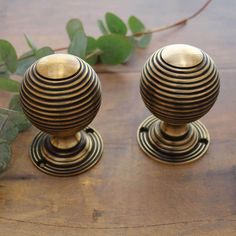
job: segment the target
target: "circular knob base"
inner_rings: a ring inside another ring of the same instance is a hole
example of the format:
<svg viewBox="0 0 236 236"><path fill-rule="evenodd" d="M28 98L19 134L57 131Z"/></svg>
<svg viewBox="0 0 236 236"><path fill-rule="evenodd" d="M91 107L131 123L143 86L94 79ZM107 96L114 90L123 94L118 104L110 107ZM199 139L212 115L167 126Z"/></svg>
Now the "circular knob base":
<svg viewBox="0 0 236 236"><path fill-rule="evenodd" d="M150 116L141 123L137 133L137 137L139 145L144 152L150 157L155 160L163 163L172 164L176 165L181 164L193 162L203 156L206 152L209 146L210 141L210 137L208 132L204 125L200 121L196 121L188 124L189 128L188 132L184 135L176 139L176 137L171 137L162 132L160 125L163 122L154 116Z"/></svg>
<svg viewBox="0 0 236 236"><path fill-rule="evenodd" d="M86 171L92 167L100 160L103 150L103 144L100 134L94 129L89 127L84 130L79 132L81 137L81 139L76 146L66 149L61 149L53 146L50 140L50 136L46 133L40 132L35 137L31 146L30 155L32 161L35 166L43 172L52 175L57 176L61 176L65 177L80 174Z"/></svg>

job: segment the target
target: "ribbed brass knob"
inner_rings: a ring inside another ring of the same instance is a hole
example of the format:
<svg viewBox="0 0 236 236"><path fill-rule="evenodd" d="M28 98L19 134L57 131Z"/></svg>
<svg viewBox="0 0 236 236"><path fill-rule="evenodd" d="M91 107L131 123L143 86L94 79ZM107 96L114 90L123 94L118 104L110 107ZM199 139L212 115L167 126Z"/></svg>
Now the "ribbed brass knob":
<svg viewBox="0 0 236 236"><path fill-rule="evenodd" d="M162 162L176 164L190 162L199 158L207 151L210 142L210 138L206 128L198 119L205 115L211 108L216 101L219 91L219 76L215 65L212 59L204 52L198 48L182 44L176 44L167 46L156 51L147 61L142 70L140 86L140 92L146 106L154 116L148 117L139 127L137 136L139 144L144 152L154 159Z"/></svg>
<svg viewBox="0 0 236 236"><path fill-rule="evenodd" d="M35 138L31 147L31 158L34 164L41 170L49 174L61 176L67 176L82 173L97 163L101 156L103 148L102 140L97 131L88 126L92 121L98 112L101 102L101 91L100 82L94 70L85 62L79 58L68 54L55 54L42 58L35 63L26 71L20 92L20 96L23 109L26 115L33 124L42 131Z"/></svg>

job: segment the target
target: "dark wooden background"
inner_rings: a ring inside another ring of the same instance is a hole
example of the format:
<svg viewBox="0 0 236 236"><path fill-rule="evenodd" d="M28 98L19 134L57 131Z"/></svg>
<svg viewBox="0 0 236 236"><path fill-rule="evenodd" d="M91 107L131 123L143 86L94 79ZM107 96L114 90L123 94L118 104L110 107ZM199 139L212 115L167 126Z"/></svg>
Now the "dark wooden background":
<svg viewBox="0 0 236 236"><path fill-rule="evenodd" d="M37 131L35 127L17 137L12 147L13 154L11 166L0 178L0 235L4 236L52 235L59 236L70 235L176 235L236 235L236 72L235 60L236 50L236 0L214 0L204 12L185 26L155 34L149 47L144 50L137 50L133 59L127 65L110 67L100 65L95 68L101 80L103 89L103 103L100 111L93 124L103 137L105 149L101 161L91 170L79 176L67 178L58 178L49 176L38 171L31 162L28 155L28 149ZM142 120L149 114L139 95L139 79L142 66L151 53L160 47L173 43L187 43L201 48L210 54L218 66L221 77L221 90L219 98L212 110L202 120L209 130L211 137L210 149L204 157L195 163L178 167L159 164L148 158L139 148L136 141L136 130ZM30 1L24 0L0 1L0 38L8 39L17 47L19 55L27 49L23 34L29 35L39 47L48 45L54 48L68 46L68 39L65 30L65 24L70 18L77 17L83 21L87 33L98 37L99 33L95 21L103 16L106 11L113 11L125 19L132 14L142 19L150 28L167 24L194 12L205 1L171 0L140 0L132 1L126 0L114 1L106 0L100 1L78 0L57 1L47 0ZM12 94L0 92L0 107L6 107Z"/></svg>

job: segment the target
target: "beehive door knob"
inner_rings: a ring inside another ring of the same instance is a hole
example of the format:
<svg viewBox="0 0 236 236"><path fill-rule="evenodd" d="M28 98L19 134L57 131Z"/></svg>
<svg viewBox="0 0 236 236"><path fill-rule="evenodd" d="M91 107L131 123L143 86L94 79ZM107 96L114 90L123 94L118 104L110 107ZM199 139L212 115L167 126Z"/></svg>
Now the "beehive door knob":
<svg viewBox="0 0 236 236"><path fill-rule="evenodd" d="M51 175L62 176L67 176L79 174L87 170L96 164L99 160L102 154L103 148L103 142L98 132L94 129L88 126L95 117L99 109L101 102L101 91L100 82L94 70L85 62L79 58L68 54L55 54L40 59L31 66L26 72L22 84L20 92L21 104L26 115L33 124L42 131L37 134L33 141L30 151L30 155L33 162L40 170Z"/></svg>
<svg viewBox="0 0 236 236"><path fill-rule="evenodd" d="M146 107L150 110L153 115L144 120L140 126L137 133L138 142L142 150L150 157L161 162L172 164L179 164L191 162L201 157L207 150L210 142L210 138L207 130L203 124L198 120L210 110L217 98L220 86L219 77L216 66L210 56L198 48L189 45L179 44L167 46L156 51L147 61L142 70L140 85L140 92Z"/></svg>

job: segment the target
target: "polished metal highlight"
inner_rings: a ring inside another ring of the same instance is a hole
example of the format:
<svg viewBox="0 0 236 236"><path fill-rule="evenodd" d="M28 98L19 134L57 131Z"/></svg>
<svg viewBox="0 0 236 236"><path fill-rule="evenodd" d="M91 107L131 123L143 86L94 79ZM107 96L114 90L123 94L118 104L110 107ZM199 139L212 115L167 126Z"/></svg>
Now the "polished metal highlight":
<svg viewBox="0 0 236 236"><path fill-rule="evenodd" d="M140 126L137 133L138 142L141 148L147 155L156 160L164 163L175 164L189 163L201 157L207 151L210 141L210 137L206 128L198 119L205 115L211 108L215 102L219 93L220 83L217 69L212 59L203 51L193 46L182 44L176 44L164 47L156 51L147 61L142 70L140 85L140 92L146 107L150 110L153 115L144 120Z"/></svg>
<svg viewBox="0 0 236 236"><path fill-rule="evenodd" d="M100 135L96 130L88 126L96 116L101 104L101 88L99 79L94 71L88 64L78 57L66 54L54 54L40 59L36 62L26 71L20 92L21 103L24 112L31 122L35 126L42 131L35 138L31 146L30 155L33 162L40 170L48 174L59 176L69 176L79 174L87 170L96 164L101 157L103 149L103 143Z"/></svg>

